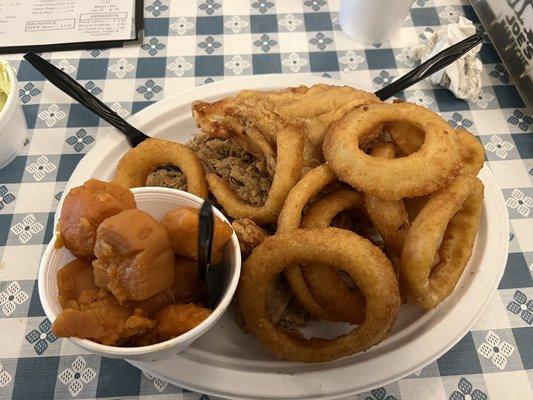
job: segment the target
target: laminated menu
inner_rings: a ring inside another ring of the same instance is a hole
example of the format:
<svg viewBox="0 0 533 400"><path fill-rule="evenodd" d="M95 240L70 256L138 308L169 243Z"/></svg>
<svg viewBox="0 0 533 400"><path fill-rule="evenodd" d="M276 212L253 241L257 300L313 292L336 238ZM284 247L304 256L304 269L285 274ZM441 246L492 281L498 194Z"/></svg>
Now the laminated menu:
<svg viewBox="0 0 533 400"><path fill-rule="evenodd" d="M496 49L499 53L520 93L529 108L533 111L533 2L529 0L471 0L472 5L489 35Z"/></svg>
<svg viewBox="0 0 533 400"><path fill-rule="evenodd" d="M49 51L88 48L120 47L126 42L139 40L142 30L142 0L0 0L0 53L13 53L27 51Z"/></svg>

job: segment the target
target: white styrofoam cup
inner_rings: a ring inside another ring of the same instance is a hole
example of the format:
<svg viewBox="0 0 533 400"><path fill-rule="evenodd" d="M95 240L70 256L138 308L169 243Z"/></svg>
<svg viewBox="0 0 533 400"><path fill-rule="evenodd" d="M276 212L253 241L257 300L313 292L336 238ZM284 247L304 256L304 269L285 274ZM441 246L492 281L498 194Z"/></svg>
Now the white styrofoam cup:
<svg viewBox="0 0 533 400"><path fill-rule="evenodd" d="M348 36L357 41L364 43L376 43L388 38L399 29L414 0L342 0L340 5L339 16L341 28Z"/></svg>
<svg viewBox="0 0 533 400"><path fill-rule="evenodd" d="M7 100L4 106L0 112L0 169L4 167L8 164L19 154L23 147L28 134L25 118L18 97L18 83L13 70L8 63L0 58L0 63L5 65L10 83L10 90L7 96Z"/></svg>
<svg viewBox="0 0 533 400"><path fill-rule="evenodd" d="M241 256L239 242L234 232L226 245L224 251L225 286L218 304L210 315L200 324L191 330L175 338L159 343L147 346L137 347L121 347L104 345L87 339L69 338L73 343L89 352L113 358L149 361L167 358L184 350L214 325L224 313L230 304L236 290L240 275L241 267ZM48 245L43 255L38 272L38 281L39 297L46 315L52 323L61 311L58 298L57 275L58 270L75 258L66 248L55 249L55 236ZM159 222L167 212L176 207L185 206L200 208L204 201L197 196L180 190L160 187L144 187L131 189L137 204L137 208L152 215ZM220 219L229 223L223 214L217 209L213 207L214 215Z"/></svg>

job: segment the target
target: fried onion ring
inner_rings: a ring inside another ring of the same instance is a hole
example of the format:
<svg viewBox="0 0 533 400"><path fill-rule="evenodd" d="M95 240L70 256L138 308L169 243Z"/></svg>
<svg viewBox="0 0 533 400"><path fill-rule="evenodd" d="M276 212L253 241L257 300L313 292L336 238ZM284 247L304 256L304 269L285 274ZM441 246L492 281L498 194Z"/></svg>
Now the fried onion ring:
<svg viewBox="0 0 533 400"><path fill-rule="evenodd" d="M303 210L309 199L317 195L323 188L336 181L336 175L325 163L307 172L297 184L292 188L287 197L278 219L277 233L289 232L298 229L301 223ZM290 265L283 271L286 278L292 291L302 306L312 315L318 318L335 321L337 320L337 316L331 315L320 305L310 292L299 265Z"/></svg>
<svg viewBox="0 0 533 400"><path fill-rule="evenodd" d="M448 186L432 194L413 222L405 240L401 258L401 270L402 286L405 286L408 297L425 309L432 309L448 296L454 289L471 255L477 231L479 227L483 195L483 185L478 178L467 175L461 175Z"/></svg>
<svg viewBox="0 0 533 400"><path fill-rule="evenodd" d="M338 321L344 321L359 325L364 319L364 298L359 291L350 290L336 269L326 264L307 264L300 267L311 294L331 316L336 316ZM362 194L348 190L340 190L318 201L311 206L304 217L301 226L305 228L324 228L329 227L334 217L342 211L362 207Z"/></svg>
<svg viewBox="0 0 533 400"><path fill-rule="evenodd" d="M462 168L461 173L476 176L483 167L485 154L484 151L483 146L477 138L469 131L462 129L455 129L459 143L462 163Z"/></svg>
<svg viewBox="0 0 533 400"><path fill-rule="evenodd" d="M424 142L424 131L405 122L394 121L386 124L384 130L388 132L402 153L406 156L418 151Z"/></svg>
<svg viewBox="0 0 533 400"><path fill-rule="evenodd" d="M409 216L402 200L389 201L380 199L364 193L364 202L367 213L374 227L383 239L386 249L400 257L402 250L406 235L409 228ZM370 154L374 157L378 157L390 159L395 158L395 154L394 145L388 141L377 146Z"/></svg>
<svg viewBox="0 0 533 400"><path fill-rule="evenodd" d="M484 160L484 151L482 145L471 132L461 128L455 130L454 140L459 148L461 159L461 174L477 175L483 166ZM409 155L417 151L422 145L424 141L424 132L419 129L417 129L406 123L400 122L394 122L386 125L385 130L388 131L394 141L400 150L405 155Z"/></svg>
<svg viewBox="0 0 533 400"><path fill-rule="evenodd" d="M399 310L400 300L398 284L390 262L380 249L367 240L350 231L333 228L303 229L290 232L277 234L267 239L256 248L244 264L237 295L238 303L246 324L260 342L281 359L310 363L329 361L365 350L378 343L386 337L395 323ZM268 297L269 289L280 272L290 265L300 264L317 263L329 264L348 273L361 290L366 300L366 313L364 321L349 333L331 340L320 338L306 338L297 336L275 326L269 319L268 306Z"/></svg>
<svg viewBox="0 0 533 400"><path fill-rule="evenodd" d="M157 167L161 165L172 165L178 167L186 177L187 183L187 191L205 199L208 195L208 191L204 168L201 162L191 149L179 143L174 142L161 139L149 138L144 141L137 146L128 150L119 161L113 182L127 188L140 187L145 186L148 175Z"/></svg>
<svg viewBox="0 0 533 400"><path fill-rule="evenodd" d="M336 173L339 179L362 191L375 197L387 200L398 200L403 198L420 196L430 193L447 184L458 173L460 161L459 154L453 140L452 130L446 122L433 112L421 106L409 103L391 104L389 103L371 104L354 109L341 119L332 125L328 132L323 145L324 156L328 164ZM391 121L400 121L408 123L424 131L424 143L418 151L406 157L391 159L373 157L365 153L359 148L360 144L376 135L376 127Z"/></svg>
<svg viewBox="0 0 533 400"><path fill-rule="evenodd" d="M210 189L218 202L233 219L249 218L259 225L271 224L275 222L289 192L293 186L297 183L301 176L303 160L302 156L304 143L303 132L298 128L288 125L278 133L276 139L277 152L276 171L265 204L261 206L253 206L245 202L233 193L228 183L223 180L215 174L208 174L207 179Z"/></svg>

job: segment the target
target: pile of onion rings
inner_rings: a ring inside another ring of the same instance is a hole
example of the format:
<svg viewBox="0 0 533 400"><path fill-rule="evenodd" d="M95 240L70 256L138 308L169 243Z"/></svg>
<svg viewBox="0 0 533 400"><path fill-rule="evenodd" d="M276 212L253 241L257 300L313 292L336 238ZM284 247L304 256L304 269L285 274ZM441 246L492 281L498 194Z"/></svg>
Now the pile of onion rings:
<svg viewBox="0 0 533 400"><path fill-rule="evenodd" d="M206 175L191 150L179 145L162 150L162 141L151 139L128 152L119 163L115 182L129 187L143 185L147 175L156 165L171 164L179 168L187 178L187 190L204 197L210 193L233 222L246 258L237 295L237 309L245 328L280 359L309 363L329 361L365 350L385 339L396 322L402 299L427 310L436 307L453 292L471 256L480 221L484 186L476 176L483 166L484 152L481 143L468 131L454 128L433 111L408 102L381 103L369 94L356 98L358 92L349 91L349 102L311 104L313 118L308 116L303 95L314 91L299 88L278 92L245 92L218 102L193 104L193 114L206 135L223 136L231 126L233 142L254 155L263 154L273 178L266 202L259 206L246 203L233 192L229 184L215 173ZM294 301L303 312L301 319L318 319L355 325L351 332L333 339L306 338L291 324L282 324L284 312ZM310 164L305 148L310 142L319 150ZM275 102L268 110L268 118L262 119L263 106L254 107L254 100L259 105ZM247 107L240 105L238 118L230 112L239 98ZM339 225L340 216L351 219L351 224ZM329 93L326 84L319 91ZM320 141L313 135L320 131Z"/></svg>
<svg viewBox="0 0 533 400"><path fill-rule="evenodd" d="M195 153L187 147L179 143L155 138L149 138L136 147L129 150L119 161L113 182L127 188L140 187L145 185L148 175L159 166L164 165L172 165L179 168L183 173L187 180L187 191L203 198L208 197L208 191L204 168Z"/></svg>

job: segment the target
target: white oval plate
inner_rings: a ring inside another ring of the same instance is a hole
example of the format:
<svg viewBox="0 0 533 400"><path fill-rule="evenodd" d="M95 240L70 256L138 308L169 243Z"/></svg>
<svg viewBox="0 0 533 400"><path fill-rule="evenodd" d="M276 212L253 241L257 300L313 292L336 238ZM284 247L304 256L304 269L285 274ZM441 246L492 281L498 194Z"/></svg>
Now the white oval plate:
<svg viewBox="0 0 533 400"><path fill-rule="evenodd" d="M166 360L151 362L131 362L138 367L182 387L212 395L237 399L333 399L368 390L397 380L421 368L441 356L464 336L487 306L498 285L506 263L508 246L508 218L502 195L491 173L486 166L478 175L485 185L485 198L480 228L471 260L452 295L434 310L426 313L408 304L402 306L398 322L389 338L366 352L332 362L312 365L278 361L257 342L252 335L244 335L234 323L232 312L228 311L215 326L185 351ZM329 79L299 76L259 76L225 81L202 86L165 99L133 115L128 121L151 136L186 142L197 129L191 116L190 105L193 100L216 100L244 89L275 89L304 84L326 83L364 88L366 82L342 82ZM91 177L107 180L112 179L118 159L129 149L128 143L118 131L110 129L94 148L81 160L68 183L65 193L72 187L78 186Z"/></svg>

